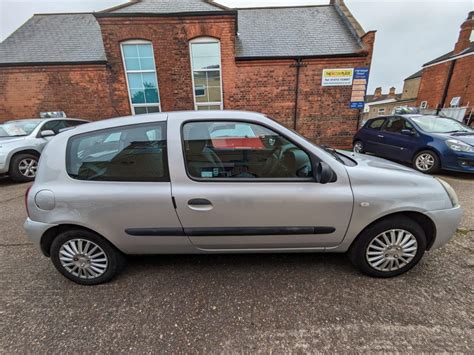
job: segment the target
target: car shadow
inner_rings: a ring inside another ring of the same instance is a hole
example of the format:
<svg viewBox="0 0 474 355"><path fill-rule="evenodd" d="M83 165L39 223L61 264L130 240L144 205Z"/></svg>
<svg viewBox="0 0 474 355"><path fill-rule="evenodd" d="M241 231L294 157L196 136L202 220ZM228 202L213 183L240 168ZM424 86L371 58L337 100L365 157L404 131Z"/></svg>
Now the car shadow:
<svg viewBox="0 0 474 355"><path fill-rule="evenodd" d="M1 177L0 178L0 187L5 186L22 185L26 185L31 183L29 182L16 182L12 180L7 176L3 176Z"/></svg>
<svg viewBox="0 0 474 355"><path fill-rule="evenodd" d="M123 277L134 277L148 273L161 273L166 270L172 273L177 270L184 271L195 271L226 272L234 272L255 273L255 272L272 270L277 273L290 271L292 272L304 270L316 272L320 269L321 271L330 269L337 270L350 274L357 273L345 254L335 253L263 253L258 254L211 254L163 255L155 255L127 256L127 266L123 273Z"/></svg>

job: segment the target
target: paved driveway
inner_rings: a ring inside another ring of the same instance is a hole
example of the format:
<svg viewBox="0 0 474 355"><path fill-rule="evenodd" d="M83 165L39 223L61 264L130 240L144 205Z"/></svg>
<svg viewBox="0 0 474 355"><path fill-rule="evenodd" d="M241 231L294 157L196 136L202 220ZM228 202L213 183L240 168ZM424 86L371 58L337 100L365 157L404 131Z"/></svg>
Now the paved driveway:
<svg viewBox="0 0 474 355"><path fill-rule="evenodd" d="M111 283L94 287L79 286L68 281L57 273L48 259L42 256L26 239L22 226L25 216L22 197L28 185L16 185L0 179L0 352L147 352L170 351L177 352L198 351L202 352L307 351L345 352L350 351L447 351L474 352L474 268L473 264L474 244L474 181L470 176L460 177L449 175L447 179L457 191L466 211L462 223L463 230L443 249L430 252L417 267L404 276L389 280L367 278L356 272L343 255L300 254L136 257L131 259L127 270Z"/></svg>

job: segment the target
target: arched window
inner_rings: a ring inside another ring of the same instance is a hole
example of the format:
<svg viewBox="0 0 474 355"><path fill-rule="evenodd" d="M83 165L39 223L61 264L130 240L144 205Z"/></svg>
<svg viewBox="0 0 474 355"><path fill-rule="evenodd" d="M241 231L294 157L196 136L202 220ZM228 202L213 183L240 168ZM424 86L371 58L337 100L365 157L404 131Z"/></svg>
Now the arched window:
<svg viewBox="0 0 474 355"><path fill-rule="evenodd" d="M151 42L140 40L132 40L121 43L121 48L131 108L133 114L142 114L162 111L161 110L158 83L154 58L153 49Z"/></svg>
<svg viewBox="0 0 474 355"><path fill-rule="evenodd" d="M205 37L201 37L190 41L190 51L193 87L195 110L216 110L223 109L222 81L221 70L221 66L220 43L217 39Z"/></svg>

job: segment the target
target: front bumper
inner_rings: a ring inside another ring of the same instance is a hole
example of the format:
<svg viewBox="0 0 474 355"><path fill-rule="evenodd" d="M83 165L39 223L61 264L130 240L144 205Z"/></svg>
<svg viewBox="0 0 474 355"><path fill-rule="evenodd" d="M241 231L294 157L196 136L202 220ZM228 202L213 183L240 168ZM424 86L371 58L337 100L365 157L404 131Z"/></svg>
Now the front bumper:
<svg viewBox="0 0 474 355"><path fill-rule="evenodd" d="M462 214L462 210L460 206L458 206L450 209L433 211L426 212L426 215L431 218L435 225L436 229L436 234L434 242L430 249L435 249L440 247L447 243L455 234L461 220Z"/></svg>
<svg viewBox="0 0 474 355"><path fill-rule="evenodd" d="M50 224L39 222L34 221L29 218L28 217L24 224L24 228L29 238L33 243L35 246L41 250L41 239L45 232L49 229L56 226L55 224Z"/></svg>
<svg viewBox="0 0 474 355"><path fill-rule="evenodd" d="M441 164L443 169L448 170L461 172L474 173L474 153L461 152L449 151L449 152L441 156Z"/></svg>

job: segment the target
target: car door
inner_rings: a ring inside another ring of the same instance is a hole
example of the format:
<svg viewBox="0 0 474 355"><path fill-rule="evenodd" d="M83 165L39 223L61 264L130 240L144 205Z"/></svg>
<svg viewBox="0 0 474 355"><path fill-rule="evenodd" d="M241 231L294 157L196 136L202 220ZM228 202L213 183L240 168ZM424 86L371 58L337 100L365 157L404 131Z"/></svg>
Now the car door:
<svg viewBox="0 0 474 355"><path fill-rule="evenodd" d="M185 121L181 129L178 120L170 120L169 133L172 189L179 218L192 243L198 248L204 250L233 250L311 248L320 248L338 245L343 240L352 213L353 197L348 181L347 174L343 166L337 166L338 181L326 184L316 183L312 177L312 164L309 152L278 131L255 122L210 120L206 121ZM242 137L244 131L253 132ZM177 141L171 137L181 137L181 141Z"/></svg>
<svg viewBox="0 0 474 355"><path fill-rule="evenodd" d="M394 160L410 162L417 146L418 135L412 124L404 118L400 116L393 116L388 119L382 128L381 135L383 135L384 155L386 157ZM410 134L404 134L408 131L413 132Z"/></svg>
<svg viewBox="0 0 474 355"><path fill-rule="evenodd" d="M379 155L382 149L381 145L383 142L382 137L380 132L381 128L385 122L386 117L381 117L369 121L363 129L364 131L364 142L365 150L372 153Z"/></svg>

